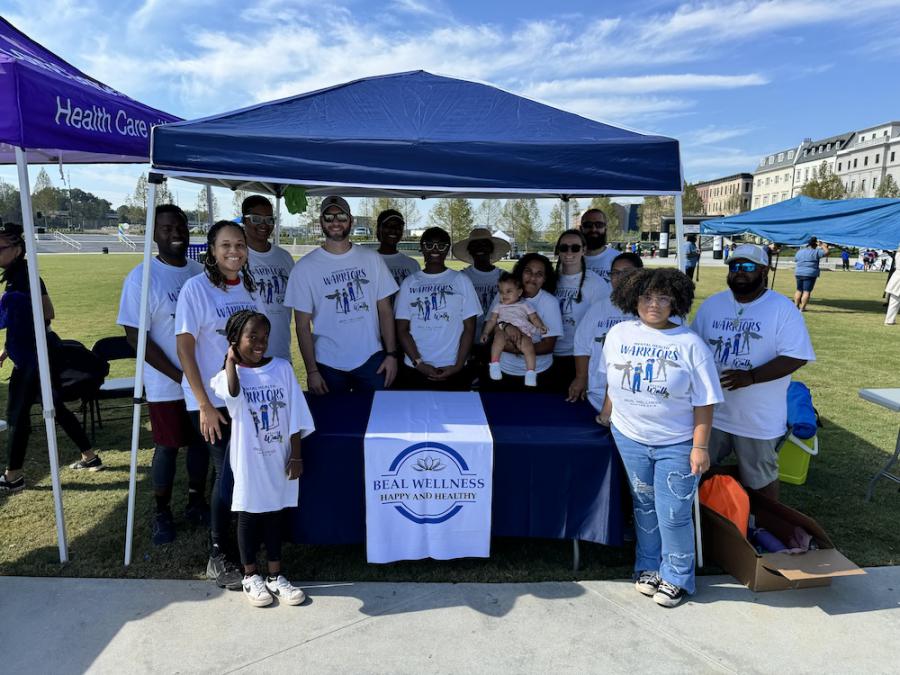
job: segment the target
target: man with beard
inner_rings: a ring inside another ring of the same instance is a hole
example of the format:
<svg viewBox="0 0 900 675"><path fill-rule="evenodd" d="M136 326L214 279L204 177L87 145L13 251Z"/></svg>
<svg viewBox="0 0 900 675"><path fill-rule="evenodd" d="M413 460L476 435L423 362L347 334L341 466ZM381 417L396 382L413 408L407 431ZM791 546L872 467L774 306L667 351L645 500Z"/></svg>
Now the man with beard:
<svg viewBox="0 0 900 675"><path fill-rule="evenodd" d="M295 327L301 354L307 370L308 391L318 395L334 392L373 391L390 387L398 370L398 354L391 298L398 288L385 262L377 252L352 244L349 238L353 221L348 203L342 197L330 196L323 200L320 213L320 224L325 240L322 246L301 258L293 268L288 281L285 304L294 309ZM352 291L352 301L346 290L349 284ZM334 304L338 297L343 301L341 305Z"/></svg>
<svg viewBox="0 0 900 675"><path fill-rule="evenodd" d="M585 267L600 277L606 284L606 294L610 293L609 277L612 261L618 256L619 251L607 246L607 218L604 212L598 209L590 208L581 215L580 230L585 237L587 249L584 257Z"/></svg>
<svg viewBox="0 0 900 675"><path fill-rule="evenodd" d="M787 389L793 372L816 357L802 315L789 299L767 288L768 254L762 246L743 244L736 248L728 261L727 290L711 296L699 307L692 329L711 345L732 340L732 347L715 356L725 399L715 407L709 445L711 465L718 464L734 451L737 458L741 483L774 499L778 498L778 473L777 450L787 430Z"/></svg>
<svg viewBox="0 0 900 675"><path fill-rule="evenodd" d="M386 264L398 286L400 286L407 277L419 271L420 267L418 262L409 256L398 251L398 244L402 238L406 226L402 215L399 211L392 209L385 209L377 216L376 237L379 242L378 252Z"/></svg>
<svg viewBox="0 0 900 675"><path fill-rule="evenodd" d="M205 442L193 428L187 411L181 384L183 376L177 354L174 318L178 296L182 286L188 279L204 272L201 264L186 257L189 235L186 214L176 205L164 204L156 207L154 237L158 253L151 261L149 305L149 320L144 373L144 387L155 448L151 470L155 499L155 515L152 530L152 540L155 545L167 544L175 540L175 526L170 506L175 475L177 450L185 446L188 478L188 500L185 518L194 525L208 524L209 510L204 496L209 457ZM139 326L139 314L143 266L142 262L132 270L124 281L117 323L123 326L128 342L136 349Z"/></svg>

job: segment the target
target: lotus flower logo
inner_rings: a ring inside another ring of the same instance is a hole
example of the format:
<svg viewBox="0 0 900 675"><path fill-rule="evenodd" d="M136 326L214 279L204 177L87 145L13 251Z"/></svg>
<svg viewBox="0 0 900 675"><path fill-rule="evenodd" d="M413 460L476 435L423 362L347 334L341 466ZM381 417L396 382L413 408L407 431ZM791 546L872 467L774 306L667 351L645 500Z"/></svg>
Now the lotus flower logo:
<svg viewBox="0 0 900 675"><path fill-rule="evenodd" d="M441 459L429 456L424 457L419 457L416 461L412 468L417 471L422 472L432 472L441 471L446 468Z"/></svg>

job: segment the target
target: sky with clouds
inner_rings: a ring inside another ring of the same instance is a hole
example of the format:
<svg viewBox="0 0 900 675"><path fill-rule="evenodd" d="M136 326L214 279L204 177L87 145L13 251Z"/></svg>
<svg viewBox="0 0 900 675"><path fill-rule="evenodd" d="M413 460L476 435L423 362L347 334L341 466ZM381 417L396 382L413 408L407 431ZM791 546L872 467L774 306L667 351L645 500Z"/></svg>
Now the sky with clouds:
<svg viewBox="0 0 900 675"><path fill-rule="evenodd" d="M686 179L696 181L753 169L763 154L797 145L804 137L823 137L900 118L900 89L895 86L900 60L900 0L841 3L830 0L668 2L663 0L544 2L445 2L430 0L355 1L249 0L239 3L208 0L0 0L0 14L15 26L85 72L136 99L184 118L198 117L335 84L363 76L419 69L450 76L478 79L589 117L681 139ZM144 167L71 167L71 182L120 205ZM193 204L197 187L173 181L171 187L186 206ZM0 178L14 183L14 171L1 169ZM231 202L223 193L219 206Z"/></svg>

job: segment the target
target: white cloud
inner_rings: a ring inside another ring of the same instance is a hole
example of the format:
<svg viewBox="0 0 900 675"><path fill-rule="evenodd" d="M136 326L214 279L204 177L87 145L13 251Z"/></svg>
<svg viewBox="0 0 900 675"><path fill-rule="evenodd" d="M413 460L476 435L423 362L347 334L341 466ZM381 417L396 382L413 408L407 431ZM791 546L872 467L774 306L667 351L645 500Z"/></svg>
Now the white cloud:
<svg viewBox="0 0 900 675"><path fill-rule="evenodd" d="M685 73L681 74L637 75L630 77L617 77L552 80L541 82L525 90L526 95L542 98L566 95L645 94L654 92L729 89L768 84L769 80L764 76L754 73L743 75L706 75Z"/></svg>

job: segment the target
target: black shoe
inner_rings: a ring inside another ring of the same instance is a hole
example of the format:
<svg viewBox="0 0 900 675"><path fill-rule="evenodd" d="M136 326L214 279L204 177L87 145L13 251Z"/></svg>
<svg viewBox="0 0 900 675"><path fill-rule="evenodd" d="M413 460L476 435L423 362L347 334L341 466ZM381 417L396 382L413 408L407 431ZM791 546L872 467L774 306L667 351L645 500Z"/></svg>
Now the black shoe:
<svg viewBox="0 0 900 675"><path fill-rule="evenodd" d="M670 608L676 606L687 596L687 592L682 588L661 579L657 592L653 596L653 600L659 605Z"/></svg>
<svg viewBox="0 0 900 675"><path fill-rule="evenodd" d="M19 475L16 479L9 481L5 474L0 474L0 494L11 494L21 492L25 487L24 475Z"/></svg>
<svg viewBox="0 0 900 675"><path fill-rule="evenodd" d="M184 513L185 519L191 526L208 528L210 524L210 506L204 502L198 502L196 503L187 505Z"/></svg>
<svg viewBox="0 0 900 675"><path fill-rule="evenodd" d="M101 471L104 467L98 454L93 457L89 460L82 459L70 465L69 468L75 470Z"/></svg>
<svg viewBox="0 0 900 675"><path fill-rule="evenodd" d="M176 533L174 521L170 511L163 511L156 513L152 527L152 543L157 546L172 543L176 537Z"/></svg>
<svg viewBox="0 0 900 675"><path fill-rule="evenodd" d="M242 587L243 575L239 569L234 563L227 561L224 554L220 554L209 557L207 569L207 578L215 581L218 587L230 590L240 590Z"/></svg>

